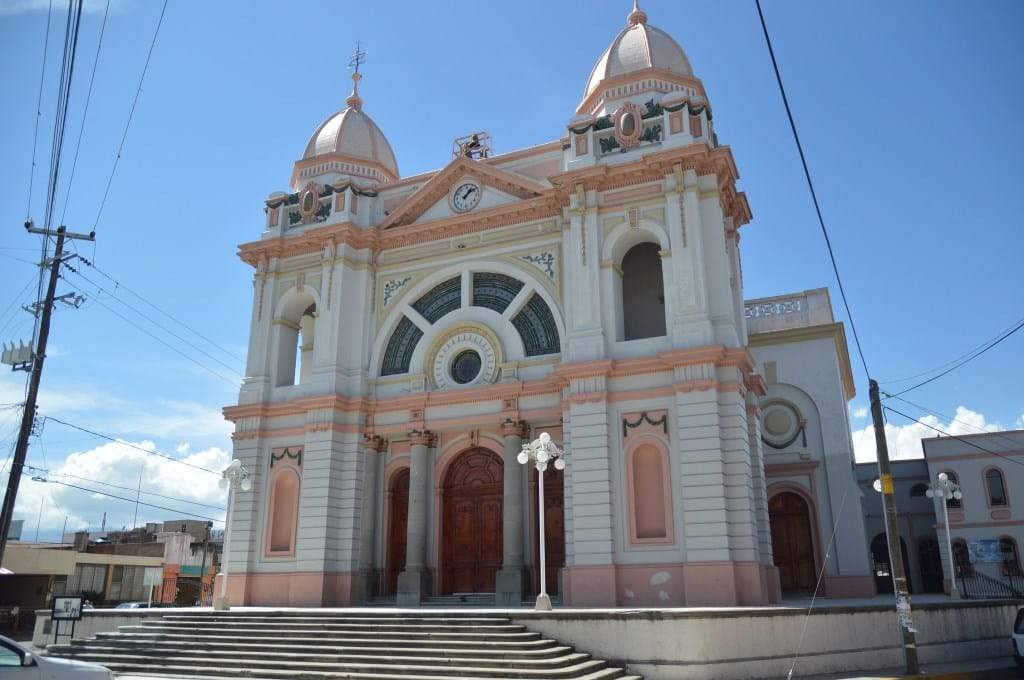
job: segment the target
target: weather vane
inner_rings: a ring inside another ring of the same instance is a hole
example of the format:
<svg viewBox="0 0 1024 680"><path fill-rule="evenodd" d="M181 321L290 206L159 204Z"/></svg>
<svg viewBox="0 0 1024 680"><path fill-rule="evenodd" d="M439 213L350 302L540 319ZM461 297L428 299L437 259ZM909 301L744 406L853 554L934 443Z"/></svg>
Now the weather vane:
<svg viewBox="0 0 1024 680"><path fill-rule="evenodd" d="M355 73L359 73L360 65L365 62L366 52L361 50L361 44L358 40L356 48L348 65L350 69L354 69Z"/></svg>

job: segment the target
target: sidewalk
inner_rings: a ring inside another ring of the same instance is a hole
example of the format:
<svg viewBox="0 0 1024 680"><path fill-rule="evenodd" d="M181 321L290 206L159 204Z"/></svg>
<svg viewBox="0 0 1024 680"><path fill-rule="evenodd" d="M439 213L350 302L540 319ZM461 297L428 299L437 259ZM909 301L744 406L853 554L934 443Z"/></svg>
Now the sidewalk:
<svg viewBox="0 0 1024 680"><path fill-rule="evenodd" d="M1008 656L1000 658L936 664L927 664L923 666L921 675L908 676L902 668L865 672L857 672L814 676L815 680L904 680L911 677L917 680L998 680L1024 678L1024 670L1017 666L1012 656Z"/></svg>

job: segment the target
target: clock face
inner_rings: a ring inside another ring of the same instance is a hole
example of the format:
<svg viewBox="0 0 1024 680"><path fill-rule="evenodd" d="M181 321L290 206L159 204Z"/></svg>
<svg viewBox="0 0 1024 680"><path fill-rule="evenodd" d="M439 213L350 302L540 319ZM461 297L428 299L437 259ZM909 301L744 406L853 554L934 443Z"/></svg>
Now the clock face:
<svg viewBox="0 0 1024 680"><path fill-rule="evenodd" d="M465 182L456 187L452 195L452 206L458 212L466 212L474 208L480 201L482 190L478 184L471 182Z"/></svg>

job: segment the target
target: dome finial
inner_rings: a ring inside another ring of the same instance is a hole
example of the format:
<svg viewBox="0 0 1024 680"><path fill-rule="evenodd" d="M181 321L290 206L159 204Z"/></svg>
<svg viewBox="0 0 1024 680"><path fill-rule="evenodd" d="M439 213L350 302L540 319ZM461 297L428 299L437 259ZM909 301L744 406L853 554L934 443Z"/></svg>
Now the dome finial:
<svg viewBox="0 0 1024 680"><path fill-rule="evenodd" d="M646 23L648 15L639 8L638 0L633 0L633 8L627 19L627 26L634 26L638 24Z"/></svg>
<svg viewBox="0 0 1024 680"><path fill-rule="evenodd" d="M358 86L362 76L359 70L361 64L365 61L366 53L360 49L361 45L357 40L357 47L349 63L349 68L353 69L352 77L353 83L353 91L345 101L348 106L357 110L361 109L362 103L362 99L358 93Z"/></svg>

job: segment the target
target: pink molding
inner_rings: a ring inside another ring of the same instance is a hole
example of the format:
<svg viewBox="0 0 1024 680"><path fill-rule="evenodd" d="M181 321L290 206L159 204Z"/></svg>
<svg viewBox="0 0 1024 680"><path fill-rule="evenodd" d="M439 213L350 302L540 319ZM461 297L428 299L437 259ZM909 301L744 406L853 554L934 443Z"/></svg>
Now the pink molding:
<svg viewBox="0 0 1024 680"><path fill-rule="evenodd" d="M276 461L268 477L268 488L269 498L267 516L264 529L264 556L269 557L294 557L296 548L301 485L301 469L295 460L286 457ZM288 531L288 547L284 549L273 549L276 531ZM271 453L282 451L285 447L273 449ZM303 447L294 447L301 451ZM287 494L293 494L290 498Z"/></svg>
<svg viewBox="0 0 1024 680"><path fill-rule="evenodd" d="M289 606L298 607L347 606L354 603L355 580L351 572L329 572L237 573L233 572L228 581L228 600L234 605L257 606Z"/></svg>
<svg viewBox="0 0 1024 680"><path fill-rule="evenodd" d="M626 469L627 496L629 513L628 522L630 543L636 545L671 545L675 543L673 501L671 482L671 469L667 444L662 437L649 433L627 436L628 445L624 458ZM657 522L660 517L661 536L640 536L640 521L642 517ZM648 467L655 462L659 469L641 469L638 475L638 466Z"/></svg>

